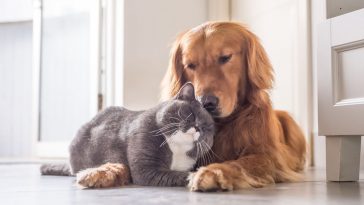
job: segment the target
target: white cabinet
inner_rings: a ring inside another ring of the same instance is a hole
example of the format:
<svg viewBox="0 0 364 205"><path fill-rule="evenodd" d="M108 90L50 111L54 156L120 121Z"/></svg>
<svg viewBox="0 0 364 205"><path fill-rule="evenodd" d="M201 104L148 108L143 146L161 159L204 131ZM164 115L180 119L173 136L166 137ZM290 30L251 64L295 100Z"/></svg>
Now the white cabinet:
<svg viewBox="0 0 364 205"><path fill-rule="evenodd" d="M319 28L318 49L318 109L319 135L326 135L327 179L331 181L353 181L358 180L359 175L360 149L361 135L364 135L364 8L353 12L326 20Z"/></svg>

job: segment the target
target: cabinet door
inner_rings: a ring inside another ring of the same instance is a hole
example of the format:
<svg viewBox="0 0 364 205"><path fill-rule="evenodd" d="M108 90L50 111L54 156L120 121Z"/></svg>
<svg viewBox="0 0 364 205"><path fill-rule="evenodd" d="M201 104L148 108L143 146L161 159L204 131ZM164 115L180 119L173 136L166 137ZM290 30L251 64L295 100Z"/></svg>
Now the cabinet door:
<svg viewBox="0 0 364 205"><path fill-rule="evenodd" d="M319 131L320 135L364 135L364 8L357 11L333 18L329 19L320 26L318 45L318 93Z"/></svg>

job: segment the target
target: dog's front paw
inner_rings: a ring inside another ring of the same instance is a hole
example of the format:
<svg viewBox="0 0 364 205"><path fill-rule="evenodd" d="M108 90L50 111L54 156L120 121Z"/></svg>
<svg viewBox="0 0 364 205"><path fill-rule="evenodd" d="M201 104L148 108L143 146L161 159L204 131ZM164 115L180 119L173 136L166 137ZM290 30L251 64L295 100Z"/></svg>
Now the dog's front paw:
<svg viewBox="0 0 364 205"><path fill-rule="evenodd" d="M129 180L129 172L127 168L122 164L121 164L108 163L96 168L91 168L83 170L77 173L76 178L77 183L82 186L88 188L103 188L108 187L119 186L128 184Z"/></svg>
<svg viewBox="0 0 364 205"><path fill-rule="evenodd" d="M233 182L230 180L225 176L224 175L223 171L217 168L201 167L198 171L190 174L188 178L189 182L188 187L189 187L191 191L201 191L205 192L210 191L220 191L233 190Z"/></svg>

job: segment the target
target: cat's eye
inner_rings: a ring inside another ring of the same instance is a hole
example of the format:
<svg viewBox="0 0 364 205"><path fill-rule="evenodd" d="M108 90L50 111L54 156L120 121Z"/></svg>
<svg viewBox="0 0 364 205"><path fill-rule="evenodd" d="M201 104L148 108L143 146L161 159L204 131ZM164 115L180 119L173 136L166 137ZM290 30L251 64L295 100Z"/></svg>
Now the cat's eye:
<svg viewBox="0 0 364 205"><path fill-rule="evenodd" d="M226 63L232 58L232 54L228 55L226 55L220 56L218 60L219 64L221 64L221 65Z"/></svg>

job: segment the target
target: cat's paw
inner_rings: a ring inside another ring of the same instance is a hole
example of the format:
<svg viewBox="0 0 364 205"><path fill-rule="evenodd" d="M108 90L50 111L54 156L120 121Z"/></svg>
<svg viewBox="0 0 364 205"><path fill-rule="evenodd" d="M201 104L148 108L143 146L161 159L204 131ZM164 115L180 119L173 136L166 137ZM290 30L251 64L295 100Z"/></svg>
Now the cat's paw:
<svg viewBox="0 0 364 205"><path fill-rule="evenodd" d="M208 167L201 167L197 172L191 173L190 174L188 178L189 183L188 186L191 192L192 191L216 191L233 190L233 185L232 181L227 179L224 175L221 169L212 169Z"/></svg>
<svg viewBox="0 0 364 205"><path fill-rule="evenodd" d="M100 188L120 186L128 184L130 180L130 176L128 168L122 164L112 163L108 163L99 167L86 169L81 171L77 173L76 178L77 183L83 187L90 188Z"/></svg>

